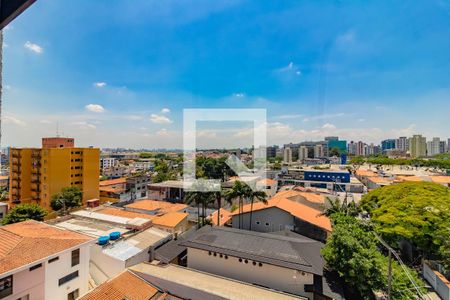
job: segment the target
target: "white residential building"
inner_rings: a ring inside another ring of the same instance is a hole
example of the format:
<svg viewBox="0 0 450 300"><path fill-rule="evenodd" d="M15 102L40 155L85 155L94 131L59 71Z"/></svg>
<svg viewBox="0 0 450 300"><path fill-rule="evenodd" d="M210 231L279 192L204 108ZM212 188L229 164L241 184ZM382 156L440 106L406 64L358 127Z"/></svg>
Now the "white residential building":
<svg viewBox="0 0 450 300"><path fill-rule="evenodd" d="M433 156L441 153L441 142L439 137L434 137L432 140L427 142L427 156Z"/></svg>
<svg viewBox="0 0 450 300"><path fill-rule="evenodd" d="M7 300L25 299L74 300L88 291L89 265L90 255L89 248L96 241L85 235L61 229L36 221L27 221L0 227L0 299Z"/></svg>
<svg viewBox="0 0 450 300"><path fill-rule="evenodd" d="M291 163L292 163L292 149L288 147L285 147L283 151L283 162L288 164Z"/></svg>
<svg viewBox="0 0 450 300"><path fill-rule="evenodd" d="M299 149L299 161L301 162L306 159L308 158L308 148L305 146L300 146Z"/></svg>
<svg viewBox="0 0 450 300"><path fill-rule="evenodd" d="M117 162L116 158L108 157L102 157L100 160L100 168L103 169L110 168L114 167L118 165L118 160Z"/></svg>

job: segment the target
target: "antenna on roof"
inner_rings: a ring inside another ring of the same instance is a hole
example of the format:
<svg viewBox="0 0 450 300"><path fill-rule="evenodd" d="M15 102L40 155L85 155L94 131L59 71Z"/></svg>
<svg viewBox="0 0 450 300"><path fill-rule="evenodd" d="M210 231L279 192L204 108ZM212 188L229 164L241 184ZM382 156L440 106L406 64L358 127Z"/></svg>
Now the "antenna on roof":
<svg viewBox="0 0 450 300"><path fill-rule="evenodd" d="M56 124L56 136L59 137L59 121L57 121Z"/></svg>

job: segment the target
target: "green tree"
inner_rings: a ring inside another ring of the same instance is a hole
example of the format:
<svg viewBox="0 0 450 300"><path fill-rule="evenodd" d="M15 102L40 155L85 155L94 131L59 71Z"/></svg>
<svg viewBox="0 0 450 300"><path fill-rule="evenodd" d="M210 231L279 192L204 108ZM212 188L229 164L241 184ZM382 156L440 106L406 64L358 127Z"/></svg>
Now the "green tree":
<svg viewBox="0 0 450 300"><path fill-rule="evenodd" d="M335 198L334 200L328 197L326 199L327 201L324 213L322 214L329 217L334 214L337 213L350 216L357 216L359 212L359 209L354 201L351 202L347 204L346 201L341 202L340 198Z"/></svg>
<svg viewBox="0 0 450 300"><path fill-rule="evenodd" d="M379 243L374 233L371 225L364 224L356 218L337 213L331 216L333 223L333 231L326 244L322 250L322 254L328 267L338 272L339 274L348 285L358 290L363 299L373 299L373 291L378 291L387 292L388 258L379 251ZM392 261L392 266L393 274L391 295L393 299L414 299L416 294L413 284L406 277L404 271L396 261ZM407 272L411 275L418 286L424 286L414 270L407 268Z"/></svg>
<svg viewBox="0 0 450 300"><path fill-rule="evenodd" d="M58 211L62 210L63 214L66 214L68 209L81 206L82 204L82 191L77 187L67 187L62 189L59 193L53 195L51 199L50 205L53 210Z"/></svg>
<svg viewBox="0 0 450 300"><path fill-rule="evenodd" d="M450 265L450 254L447 250L450 233L450 188L435 183L427 182L405 182L376 189L364 196L361 201L361 207L370 213L371 219L375 225L375 230L379 233L388 241L391 246L395 248L402 239L406 239L419 249L425 257L430 257L439 256L443 261L445 265Z"/></svg>
<svg viewBox="0 0 450 300"><path fill-rule="evenodd" d="M254 201L260 201L266 204L268 203L267 198L267 194L263 191L255 190L257 191L252 190L247 184L247 191L246 195L247 199L250 199L251 203L250 213L249 224L249 230L252 230L252 225L253 207Z"/></svg>
<svg viewBox="0 0 450 300"><path fill-rule="evenodd" d="M47 215L47 211L43 208L36 204L20 204L13 207L5 217L2 222L4 225L9 224L20 222L31 219L38 221L43 221L45 216Z"/></svg>
<svg viewBox="0 0 450 300"><path fill-rule="evenodd" d="M329 154L331 155L329 156L340 156L340 149L336 147L335 147L331 149Z"/></svg>

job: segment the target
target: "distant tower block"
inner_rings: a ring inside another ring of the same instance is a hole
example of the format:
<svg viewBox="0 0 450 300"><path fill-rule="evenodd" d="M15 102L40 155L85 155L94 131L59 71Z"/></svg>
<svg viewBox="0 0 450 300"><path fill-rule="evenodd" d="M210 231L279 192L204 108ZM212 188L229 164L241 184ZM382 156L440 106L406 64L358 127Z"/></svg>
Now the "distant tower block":
<svg viewBox="0 0 450 300"><path fill-rule="evenodd" d="M74 140L73 138L61 137L48 137L46 138L42 138L42 148L74 148Z"/></svg>

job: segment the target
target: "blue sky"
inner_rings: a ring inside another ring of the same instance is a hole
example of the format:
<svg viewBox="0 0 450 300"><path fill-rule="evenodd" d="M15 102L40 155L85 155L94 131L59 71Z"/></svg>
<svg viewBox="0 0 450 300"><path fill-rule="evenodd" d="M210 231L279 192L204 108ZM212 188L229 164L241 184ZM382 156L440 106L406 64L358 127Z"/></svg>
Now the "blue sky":
<svg viewBox="0 0 450 300"><path fill-rule="evenodd" d="M24 146L38 146L41 136L55 135L57 122L63 134L75 137L79 146L153 148L181 147L182 108L267 108L269 142L277 144L322 138L327 135L338 135L343 138L378 143L381 139L416 133L444 138L450 137L450 1L244 1L201 0L191 1L116 0L90 1L39 0L4 30L4 108L3 145ZM231 126L226 134L207 127L209 141L204 146L228 146L246 143L237 129Z"/></svg>

